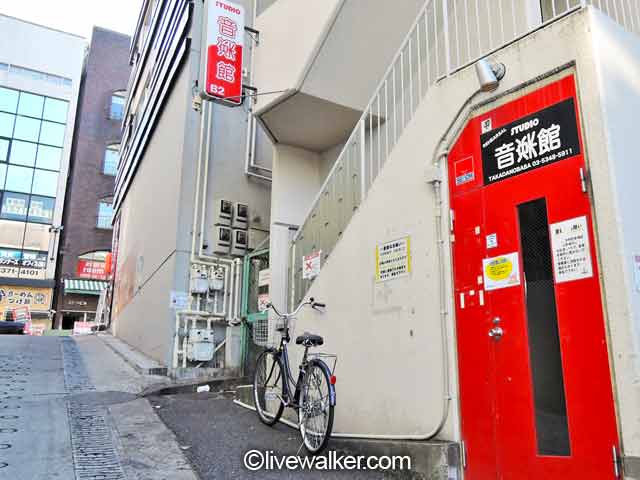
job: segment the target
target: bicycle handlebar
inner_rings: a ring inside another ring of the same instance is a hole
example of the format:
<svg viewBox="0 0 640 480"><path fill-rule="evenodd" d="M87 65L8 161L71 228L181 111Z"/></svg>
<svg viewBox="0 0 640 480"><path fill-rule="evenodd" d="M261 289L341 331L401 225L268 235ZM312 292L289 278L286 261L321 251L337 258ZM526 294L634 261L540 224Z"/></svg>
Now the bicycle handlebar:
<svg viewBox="0 0 640 480"><path fill-rule="evenodd" d="M288 318L293 317L299 313L299 312L304 306L309 305L313 308L325 308L327 304L319 302L315 302L314 298L312 297L307 301L302 303L292 312L283 314L279 312L275 306L271 302L267 304L267 308L272 309L277 316L283 318Z"/></svg>

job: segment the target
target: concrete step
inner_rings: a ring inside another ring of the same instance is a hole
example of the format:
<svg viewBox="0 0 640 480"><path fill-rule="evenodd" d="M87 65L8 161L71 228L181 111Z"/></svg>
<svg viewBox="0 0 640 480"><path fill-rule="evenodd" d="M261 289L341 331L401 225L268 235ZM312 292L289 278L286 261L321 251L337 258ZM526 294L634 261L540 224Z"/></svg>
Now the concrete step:
<svg viewBox="0 0 640 480"><path fill-rule="evenodd" d="M433 440L424 441L351 438L333 436L330 445L331 449L345 452L352 455L379 456L410 456L412 464L412 471L420 478L431 480L451 480L461 478L461 459L460 446L457 442ZM235 388L235 403L246 408L255 409L252 385L240 385ZM282 423L297 429L295 415L284 415ZM293 413L292 409L288 409L284 412Z"/></svg>

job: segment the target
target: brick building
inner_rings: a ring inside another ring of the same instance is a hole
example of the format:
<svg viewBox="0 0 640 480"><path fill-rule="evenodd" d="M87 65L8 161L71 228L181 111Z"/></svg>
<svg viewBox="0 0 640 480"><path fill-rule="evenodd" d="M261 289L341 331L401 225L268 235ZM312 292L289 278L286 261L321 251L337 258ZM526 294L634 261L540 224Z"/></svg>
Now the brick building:
<svg viewBox="0 0 640 480"><path fill-rule="evenodd" d="M113 193L119 155L122 117L124 109L125 93L130 73L129 58L130 38L125 35L94 26L90 47L86 56L78 109L78 117L74 138L68 182L68 193L64 208L59 267L56 277L55 310L55 328L72 328L74 320L93 320L101 290L106 287L105 259L112 245L112 228L111 224Z"/></svg>

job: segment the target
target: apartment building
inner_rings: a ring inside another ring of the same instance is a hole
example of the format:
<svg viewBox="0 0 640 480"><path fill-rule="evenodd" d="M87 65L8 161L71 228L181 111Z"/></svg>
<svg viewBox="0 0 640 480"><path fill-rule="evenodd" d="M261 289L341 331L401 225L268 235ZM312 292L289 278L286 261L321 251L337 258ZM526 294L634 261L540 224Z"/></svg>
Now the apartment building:
<svg viewBox="0 0 640 480"><path fill-rule="evenodd" d="M276 0L259 13L254 24L262 39L255 51L253 82L259 92L280 92L257 97L255 113L274 144L269 264L271 300L281 309L292 309L309 296L327 304L325 311L308 309L299 315L293 336L306 330L325 337L320 351L338 355L334 436L425 443L446 452L424 460L434 478L497 479L639 479L640 475L640 240L636 209L639 202L635 114L640 107L640 5L636 0L588 1L517 1L429 0L395 2L346 0L307 2ZM276 335L274 317L268 322L269 335Z"/></svg>
<svg viewBox="0 0 640 480"><path fill-rule="evenodd" d="M78 110L63 218L64 229L61 233L55 301L55 328L72 329L75 321L92 321L95 315L100 294L106 287L108 278L106 260L112 246L112 214L113 194L119 158L121 129L124 112L125 93L131 69L129 63L130 37L104 28L94 27L85 61Z"/></svg>
<svg viewBox="0 0 640 480"><path fill-rule="evenodd" d="M120 161L115 184L114 211L114 293L112 309L112 328L118 337L164 365L175 374L196 374L237 373L240 366L240 333L239 318L242 256L268 238L269 217L271 146L251 116L252 98L236 97L237 107L203 100L204 66L207 54L207 34L222 26L208 20L213 3L163 0L145 0L142 7L130 51L131 75L127 87ZM252 81L251 60L257 39L234 22L227 26L244 41L243 61L236 71L242 83L250 86ZM252 1L239 2L243 10L242 22L250 27L256 11Z"/></svg>
<svg viewBox="0 0 640 480"><path fill-rule="evenodd" d="M80 37L0 14L0 147L0 317L4 318L17 307L28 306L34 323L50 328L53 315L52 307L53 291L68 171L86 41Z"/></svg>

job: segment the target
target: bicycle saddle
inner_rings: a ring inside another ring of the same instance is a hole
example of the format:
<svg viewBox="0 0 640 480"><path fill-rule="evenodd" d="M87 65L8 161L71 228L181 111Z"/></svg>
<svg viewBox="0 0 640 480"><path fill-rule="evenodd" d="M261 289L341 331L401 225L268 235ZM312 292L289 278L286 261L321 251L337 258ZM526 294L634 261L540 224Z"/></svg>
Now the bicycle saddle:
<svg viewBox="0 0 640 480"><path fill-rule="evenodd" d="M313 346L318 346L323 345L323 339L321 336L305 332L296 338L296 344L300 345L301 344L308 347Z"/></svg>

